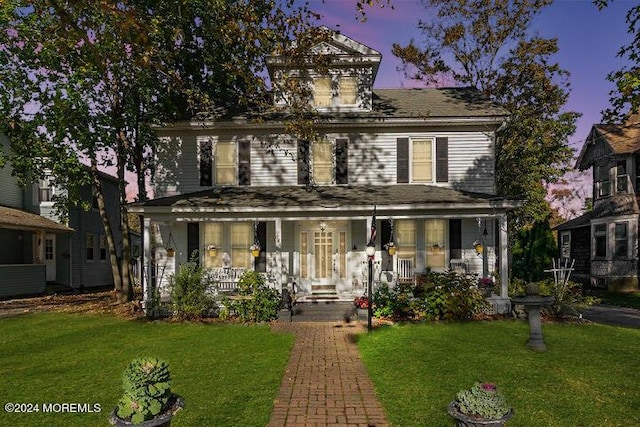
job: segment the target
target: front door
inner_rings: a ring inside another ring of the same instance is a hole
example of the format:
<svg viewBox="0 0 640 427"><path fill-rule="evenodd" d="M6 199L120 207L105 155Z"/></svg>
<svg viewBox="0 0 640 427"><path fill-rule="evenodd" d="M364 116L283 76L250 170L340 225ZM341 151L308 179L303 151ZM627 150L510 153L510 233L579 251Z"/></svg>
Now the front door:
<svg viewBox="0 0 640 427"><path fill-rule="evenodd" d="M334 293L344 289L347 282L347 234L348 229L346 221L308 221L301 224L300 231L300 282L303 287L302 291L314 293Z"/></svg>
<svg viewBox="0 0 640 427"><path fill-rule="evenodd" d="M56 267L55 246L56 240L54 234L46 234L44 241L44 259L46 270L46 280L49 282L54 282L56 279Z"/></svg>

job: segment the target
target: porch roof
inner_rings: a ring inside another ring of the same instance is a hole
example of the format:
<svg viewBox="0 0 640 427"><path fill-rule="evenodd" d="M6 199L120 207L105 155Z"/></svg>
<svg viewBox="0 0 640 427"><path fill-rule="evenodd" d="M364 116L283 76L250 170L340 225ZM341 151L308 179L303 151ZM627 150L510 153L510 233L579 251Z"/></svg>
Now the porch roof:
<svg viewBox="0 0 640 427"><path fill-rule="evenodd" d="M197 192L161 198L129 204L129 211L141 213L198 212L276 212L280 211L295 212L309 212L360 211L369 212L374 204L379 210L416 209L493 209L501 212L520 206L520 201L506 199L495 195L454 190L450 188L428 185L402 184L383 186L315 186L311 187L299 186L249 186L217 187Z"/></svg>
<svg viewBox="0 0 640 427"><path fill-rule="evenodd" d="M6 228L32 231L43 230L47 232L60 233L74 233L73 229L46 218L41 216L14 208L0 206L0 228Z"/></svg>

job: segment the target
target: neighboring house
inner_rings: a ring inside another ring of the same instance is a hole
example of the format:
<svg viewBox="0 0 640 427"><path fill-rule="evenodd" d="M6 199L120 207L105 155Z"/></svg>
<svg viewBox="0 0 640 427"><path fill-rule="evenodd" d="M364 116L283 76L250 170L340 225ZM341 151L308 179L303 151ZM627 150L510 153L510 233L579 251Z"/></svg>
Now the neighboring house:
<svg viewBox="0 0 640 427"><path fill-rule="evenodd" d="M583 171L593 168L593 210L579 217L558 226L559 244L563 258L575 260L575 274L578 279L586 279L591 285L617 291L638 290L638 220L640 212L638 201L640 190L640 115L631 115L623 125L594 125L591 130L576 162L576 168Z"/></svg>
<svg viewBox="0 0 640 427"><path fill-rule="evenodd" d="M501 281L501 293L491 298L498 311L509 311L506 211L520 204L496 195L494 173L496 133L509 117L506 111L482 98L476 90L465 88L431 89L372 89L381 57L380 53L336 32L331 40L316 47L335 58L324 74L310 72L309 83L313 91L313 104L318 112L317 129L322 139L310 142L285 134L284 122L270 115L254 121L243 117L177 122L157 130L159 139L156 172L153 180L155 199L130 205L130 212L145 214L144 233L146 243L152 227L159 225L156 254L158 283L163 288L174 271L195 253L202 266L220 270L254 269L268 274L278 289L296 283L296 290L302 299L324 298L349 299L363 294L367 280L365 248L370 236L372 217L375 206L377 232L374 280L383 282L412 281L415 274L429 269L439 271L455 268L480 275L496 275ZM272 57L266 62L272 82L297 71L288 67L285 58ZM255 241L261 250L255 260L248 249ZM384 246L393 240L397 252L390 256ZM162 246L176 248L175 257L167 256ZM474 249L475 241L485 243L481 256ZM149 264L152 250L147 245L144 256ZM146 284L145 295L150 298L151 286Z"/></svg>
<svg viewBox="0 0 640 427"><path fill-rule="evenodd" d="M0 168L0 241L4 243L0 247L0 298L7 297L38 294L44 292L47 282L74 288L87 288L113 285L113 281L103 225L93 199L93 191L89 185L82 189L82 199L92 203L93 208L88 211L75 207L68 210L68 223L63 223L54 210L54 196L61 190L52 186L47 179L36 182L24 189L18 185L16 178L11 175L12 169L9 163ZM117 184L115 177L103 174L103 184L106 194L107 211L113 216L114 224L119 224L117 219L119 214ZM0 133L0 145L5 151L10 149L9 140ZM121 241L118 226L114 231L117 243Z"/></svg>

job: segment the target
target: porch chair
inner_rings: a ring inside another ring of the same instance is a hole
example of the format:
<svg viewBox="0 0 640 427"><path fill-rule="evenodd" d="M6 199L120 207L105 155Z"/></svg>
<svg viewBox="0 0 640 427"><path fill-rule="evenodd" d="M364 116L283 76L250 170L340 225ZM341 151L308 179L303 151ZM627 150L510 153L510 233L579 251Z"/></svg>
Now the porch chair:
<svg viewBox="0 0 640 427"><path fill-rule="evenodd" d="M413 284L415 280L414 269L414 262L413 258L398 258L398 264L397 279L398 283L409 283Z"/></svg>

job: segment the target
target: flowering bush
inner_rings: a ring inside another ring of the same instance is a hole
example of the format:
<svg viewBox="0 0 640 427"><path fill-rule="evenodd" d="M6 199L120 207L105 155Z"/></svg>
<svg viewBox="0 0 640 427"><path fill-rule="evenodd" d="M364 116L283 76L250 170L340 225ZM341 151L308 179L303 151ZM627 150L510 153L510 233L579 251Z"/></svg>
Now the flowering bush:
<svg viewBox="0 0 640 427"><path fill-rule="evenodd" d="M511 409L503 395L499 393L495 384L491 383L475 383L471 389L459 391L456 396L455 404L459 411L470 416L476 417L487 420L494 420L501 419L511 411Z"/></svg>
<svg viewBox="0 0 640 427"><path fill-rule="evenodd" d="M478 286L482 288L488 288L493 286L494 284L493 279L489 277L481 277L478 282Z"/></svg>
<svg viewBox="0 0 640 427"><path fill-rule="evenodd" d="M369 307L369 300L367 296L361 296L354 299L354 305L359 309L368 309Z"/></svg>

